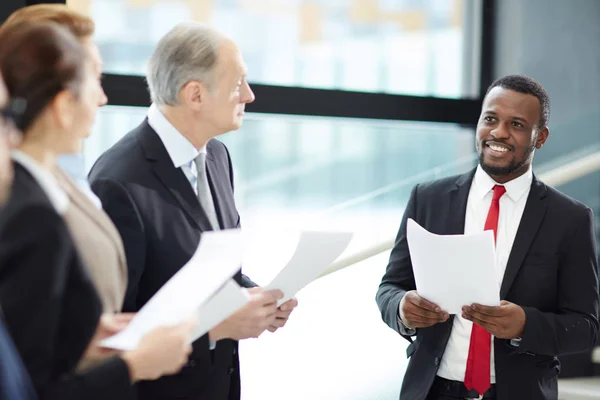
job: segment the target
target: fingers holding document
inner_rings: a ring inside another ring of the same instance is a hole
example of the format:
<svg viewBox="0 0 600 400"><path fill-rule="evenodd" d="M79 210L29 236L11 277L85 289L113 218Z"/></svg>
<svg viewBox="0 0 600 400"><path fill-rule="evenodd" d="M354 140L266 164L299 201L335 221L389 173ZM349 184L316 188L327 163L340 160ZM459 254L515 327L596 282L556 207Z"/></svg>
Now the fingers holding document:
<svg viewBox="0 0 600 400"><path fill-rule="evenodd" d="M413 290L406 293L403 297L400 303L399 312L400 317L405 326L410 329L430 327L438 323L444 322L449 318L449 314L441 309L439 306L427 300L419 295L417 291Z"/></svg>
<svg viewBox="0 0 600 400"><path fill-rule="evenodd" d="M209 340L216 341L226 338L237 340L249 338L257 338L274 323L277 318L277 301L283 297L283 293L279 290L273 290L265 291L259 287L248 289L250 300L246 305L223 321L209 332Z"/></svg>
<svg viewBox="0 0 600 400"><path fill-rule="evenodd" d="M284 303L278 308L276 313L276 317L273 324L268 327L269 332L273 333L279 329L285 326L291 314L298 304L297 298L293 298Z"/></svg>
<svg viewBox="0 0 600 400"><path fill-rule="evenodd" d="M524 329L526 321L526 314L523 308L513 303L502 300L499 306L490 307L479 304L473 304L469 306L464 306L462 310L462 317L481 326L497 338L504 339L514 339L520 337Z"/></svg>
<svg viewBox="0 0 600 400"><path fill-rule="evenodd" d="M100 360L118 354L118 350L103 347L99 345L101 341L109 337L118 333L126 328L135 315L134 313L122 313L118 314L104 313L101 317L98 323L94 336L90 342L82 359L93 360Z"/></svg>
<svg viewBox="0 0 600 400"><path fill-rule="evenodd" d="M184 365L187 361L192 349L190 341L194 329L197 323L197 319L192 319L174 326L166 326L155 329L143 336L136 349L125 353L122 356L128 365L133 382L141 380L153 380L165 375L169 375L177 373Z"/></svg>

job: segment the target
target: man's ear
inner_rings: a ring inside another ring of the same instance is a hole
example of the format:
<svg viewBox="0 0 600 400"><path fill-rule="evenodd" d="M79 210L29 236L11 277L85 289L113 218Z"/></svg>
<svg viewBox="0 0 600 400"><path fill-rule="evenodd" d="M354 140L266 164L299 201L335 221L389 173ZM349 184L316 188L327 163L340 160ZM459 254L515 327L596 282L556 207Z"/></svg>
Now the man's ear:
<svg viewBox="0 0 600 400"><path fill-rule="evenodd" d="M194 110L199 110L202 105L204 100L208 93L207 89L202 82L196 81L189 81L181 90L179 96L180 102L186 105L190 108Z"/></svg>
<svg viewBox="0 0 600 400"><path fill-rule="evenodd" d="M549 135L549 128L546 126L538 133L536 143L535 145L536 149L540 149L543 146L547 139Z"/></svg>

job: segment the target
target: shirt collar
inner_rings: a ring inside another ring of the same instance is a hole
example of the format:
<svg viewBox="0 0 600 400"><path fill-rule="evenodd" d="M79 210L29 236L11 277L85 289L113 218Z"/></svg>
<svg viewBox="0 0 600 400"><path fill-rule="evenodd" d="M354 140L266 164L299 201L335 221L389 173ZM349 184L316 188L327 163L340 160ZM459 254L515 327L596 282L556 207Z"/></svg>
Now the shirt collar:
<svg viewBox="0 0 600 400"><path fill-rule="evenodd" d="M506 188L506 194L515 202L519 200L523 195L529 191L533 180L533 174L531 166L530 166L526 173L502 185ZM496 185L501 185L495 181L478 165L475 174L473 182L473 187L479 199L483 199L493 188Z"/></svg>
<svg viewBox="0 0 600 400"><path fill-rule="evenodd" d="M206 153L206 145L198 150L170 123L160 110L157 105L152 104L148 112L148 123L153 128L160 138L168 153L175 167L179 168L184 165L188 165L201 153Z"/></svg>
<svg viewBox="0 0 600 400"><path fill-rule="evenodd" d="M67 195L60 187L52 173L39 164L39 163L25 153L19 150L12 150L11 155L13 160L18 163L30 173L34 178L48 197L53 206L60 215L64 214L69 206L69 201Z"/></svg>

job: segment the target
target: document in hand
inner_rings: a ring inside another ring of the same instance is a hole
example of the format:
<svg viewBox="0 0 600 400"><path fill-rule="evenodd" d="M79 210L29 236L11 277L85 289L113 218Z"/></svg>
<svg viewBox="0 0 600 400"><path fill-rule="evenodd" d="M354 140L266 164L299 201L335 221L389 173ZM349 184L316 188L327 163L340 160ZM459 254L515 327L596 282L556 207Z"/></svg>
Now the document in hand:
<svg viewBox="0 0 600 400"><path fill-rule="evenodd" d="M233 279L229 279L197 312L198 318L198 324L195 329L192 339L195 341L205 334L224 320L249 302L249 296L246 289L239 286Z"/></svg>
<svg viewBox="0 0 600 400"><path fill-rule="evenodd" d="M420 296L438 305L445 311L451 314L460 314L463 306L475 303L491 306L497 306L500 302L500 288L495 263L495 245L492 231L483 231L479 233L459 235L437 235L429 232L412 219L407 220L407 237L417 290Z"/></svg>
<svg viewBox="0 0 600 400"><path fill-rule="evenodd" d="M294 254L288 263L270 283L266 285L265 290L280 289L284 294L284 298L279 301L278 306L294 297L297 292L316 278L334 261L339 257L349 244L353 236L352 232L322 232L306 231L301 233L299 241Z"/></svg>
<svg viewBox="0 0 600 400"><path fill-rule="evenodd" d="M192 257L142 308L132 320L125 330L101 342L103 347L125 350L130 350L136 348L140 339L147 333L155 328L179 323L198 314L198 310L222 287L226 287L229 280L240 268L243 256L243 238L240 229L203 232L198 248Z"/></svg>

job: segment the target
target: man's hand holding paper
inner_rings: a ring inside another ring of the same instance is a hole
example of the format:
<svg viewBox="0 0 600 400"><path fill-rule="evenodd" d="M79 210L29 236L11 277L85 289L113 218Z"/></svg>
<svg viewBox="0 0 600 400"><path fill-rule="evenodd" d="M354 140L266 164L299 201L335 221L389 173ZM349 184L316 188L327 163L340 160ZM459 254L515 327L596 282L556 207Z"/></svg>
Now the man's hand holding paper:
<svg viewBox="0 0 600 400"><path fill-rule="evenodd" d="M449 314L441 309L439 306L425 299L418 294L417 291L413 290L406 293L402 299L400 305L399 315L405 326L410 329L423 328L429 327L445 321L449 318Z"/></svg>
<svg viewBox="0 0 600 400"><path fill-rule="evenodd" d="M463 307L462 312L462 317L475 323L481 326L494 336L501 339L515 339L520 337L524 328L526 320L526 314L522 307L507 301L502 301L499 306L493 307L476 304Z"/></svg>
<svg viewBox="0 0 600 400"><path fill-rule="evenodd" d="M286 324L291 314L298 304L297 298L293 298L285 302L277 309L275 321L269 326L268 330L272 333L276 332L279 328L283 328Z"/></svg>
<svg viewBox="0 0 600 400"><path fill-rule="evenodd" d="M250 296L250 300L246 305L236 312L232 314L209 332L209 340L215 342L222 339L228 338L238 340L249 338L257 338L275 322L278 310L277 303L283 297L283 293L279 290L270 290L266 291L259 287L248 289Z"/></svg>

